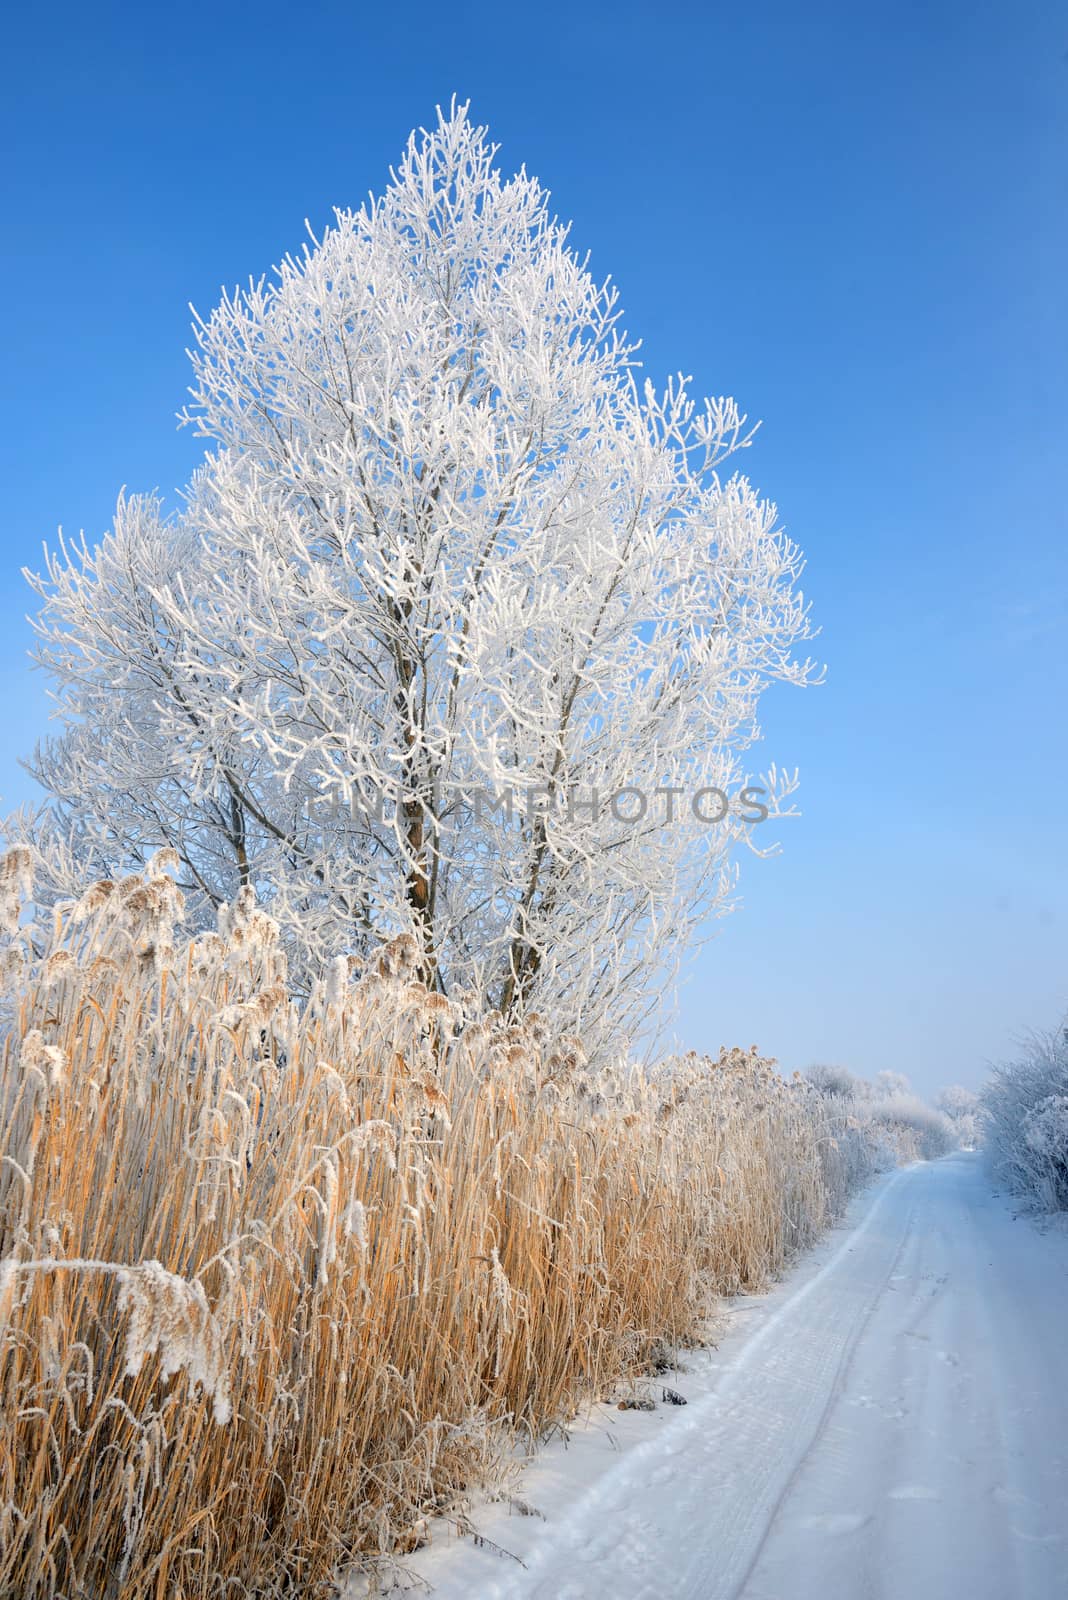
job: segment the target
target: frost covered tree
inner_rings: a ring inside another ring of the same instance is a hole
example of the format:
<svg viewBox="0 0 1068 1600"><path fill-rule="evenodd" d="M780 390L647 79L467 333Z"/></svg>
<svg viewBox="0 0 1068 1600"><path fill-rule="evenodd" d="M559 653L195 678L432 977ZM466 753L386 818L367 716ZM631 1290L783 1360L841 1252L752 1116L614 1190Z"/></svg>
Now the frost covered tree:
<svg viewBox="0 0 1068 1600"><path fill-rule="evenodd" d="M937 1096L935 1102L937 1108L953 1123L961 1147L972 1148L976 1145L979 1135L979 1113L980 1103L978 1094L962 1085L948 1085Z"/></svg>
<svg viewBox="0 0 1068 1600"><path fill-rule="evenodd" d="M39 658L53 677L63 731L37 751L33 766L75 835L74 852L115 869L172 845L205 912L247 883L302 926L313 965L402 931L416 940L425 973L446 993L469 992L514 1014L536 1008L583 1029L593 1045L635 1027L703 919L731 903L738 846L757 843L755 808L737 799L750 781L774 814L793 784L774 768L759 781L745 767L761 692L771 679L805 682L813 669L793 653L808 631L797 550L747 480L720 468L752 436L733 400L694 401L681 377L659 390L640 378L611 283L594 280L531 176L501 177L487 133L458 108L412 139L383 196L337 216L320 238L197 323L190 420L211 443L179 514L165 518L154 499L121 500L114 528L98 548L60 549L40 578Z"/></svg>
<svg viewBox="0 0 1068 1600"><path fill-rule="evenodd" d="M828 1063L815 1063L804 1070L804 1078L823 1096L850 1102L863 1095L868 1087L859 1080L845 1067Z"/></svg>

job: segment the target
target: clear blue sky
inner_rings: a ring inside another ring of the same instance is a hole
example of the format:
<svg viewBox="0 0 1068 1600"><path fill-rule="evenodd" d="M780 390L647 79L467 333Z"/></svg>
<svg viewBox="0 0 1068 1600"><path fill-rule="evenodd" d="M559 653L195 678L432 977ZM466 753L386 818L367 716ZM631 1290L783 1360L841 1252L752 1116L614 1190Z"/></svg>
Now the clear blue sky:
<svg viewBox="0 0 1068 1600"><path fill-rule="evenodd" d="M791 1069L817 1059L908 1071L922 1088L975 1080L1029 1026L1054 1025L1068 1003L1066 423L1068 419L1068 12L1048 3L604 5L267 4L53 7L7 15L2 75L5 346L0 538L0 808L28 799L34 787L16 765L46 724L43 682L25 666L27 596L18 573L58 528L104 532L120 485L171 492L187 478L199 446L173 423L187 384L188 313L302 243L303 226L381 186L409 131L456 91L491 128L509 168L525 163L550 189L598 274L612 273L654 378L683 368L702 392L733 393L765 426L744 464L803 548L829 681L820 691L777 691L766 704L767 757L802 769L802 818L781 828L782 856L743 864L744 907L703 952L681 1002L680 1037L697 1048L756 1041Z"/></svg>

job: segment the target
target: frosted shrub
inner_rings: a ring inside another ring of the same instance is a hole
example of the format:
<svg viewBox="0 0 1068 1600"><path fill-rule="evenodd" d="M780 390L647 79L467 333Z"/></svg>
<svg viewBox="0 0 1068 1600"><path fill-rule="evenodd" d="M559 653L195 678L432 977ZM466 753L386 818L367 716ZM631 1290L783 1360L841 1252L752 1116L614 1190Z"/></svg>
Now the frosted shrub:
<svg viewBox="0 0 1068 1600"><path fill-rule="evenodd" d="M945 1115L929 1106L917 1096L900 1090L873 1101L866 1108L866 1114L873 1127L882 1130L893 1143L899 1160L916 1159L935 1159L949 1152L957 1143L952 1125ZM899 1078L897 1074L886 1074L879 1077Z"/></svg>
<svg viewBox="0 0 1068 1600"><path fill-rule="evenodd" d="M1068 1041L1063 1030L1057 1034L1034 1036L1021 1060L998 1067L982 1091L981 1102L985 1148L994 1179L1015 1194L1027 1197L1046 1210L1068 1209Z"/></svg>
<svg viewBox="0 0 1068 1600"><path fill-rule="evenodd" d="M944 1113L933 1109L912 1092L908 1077L896 1072L879 1072L874 1082L855 1076L844 1067L819 1064L808 1068L803 1077L822 1101L825 1114L833 1124L839 1157L851 1175L844 1188L847 1193L875 1172L914 1159L936 1159L960 1143L956 1129Z"/></svg>
<svg viewBox="0 0 1068 1600"><path fill-rule="evenodd" d="M1068 1096L1053 1095L1044 1100L1033 1110L1028 1113L1024 1121L1024 1135L1028 1146L1038 1154L1052 1160L1061 1159L1068 1150Z"/></svg>
<svg viewBox="0 0 1068 1600"><path fill-rule="evenodd" d="M841 1101L852 1101L856 1096L858 1088L858 1081L848 1069L842 1066L825 1064L816 1064L807 1069L804 1075L808 1082L824 1096L837 1096Z"/></svg>
<svg viewBox="0 0 1068 1600"><path fill-rule="evenodd" d="M1042 1197L1048 1209L1068 1209L1068 1095L1054 1095L1040 1102L1024 1119L1023 1132L1027 1147L1032 1152Z"/></svg>
<svg viewBox="0 0 1068 1600"><path fill-rule="evenodd" d="M967 1149L974 1148L980 1141L980 1107L979 1096L973 1091L961 1085L950 1085L940 1093L937 1099L937 1106L949 1119L953 1126L958 1145Z"/></svg>

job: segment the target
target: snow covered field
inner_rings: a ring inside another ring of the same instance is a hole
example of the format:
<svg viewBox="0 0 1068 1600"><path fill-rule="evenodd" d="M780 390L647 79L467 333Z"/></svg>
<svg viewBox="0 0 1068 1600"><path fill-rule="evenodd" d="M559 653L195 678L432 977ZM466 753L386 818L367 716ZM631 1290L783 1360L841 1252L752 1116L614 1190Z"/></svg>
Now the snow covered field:
<svg viewBox="0 0 1068 1600"><path fill-rule="evenodd" d="M434 1544L407 1562L415 1585L430 1584L440 1600L812 1600L944 1600L1045 1600L1068 1594L1068 1236L1039 1228L992 1194L977 1155L963 1153L893 1173L856 1201L842 1226L769 1296L734 1302L718 1350L689 1354L685 1371L666 1379L689 1403L645 1413L602 1407L525 1469L515 1493L541 1516L523 1515L505 1502L475 1506L471 1521L490 1546L436 1532Z"/></svg>

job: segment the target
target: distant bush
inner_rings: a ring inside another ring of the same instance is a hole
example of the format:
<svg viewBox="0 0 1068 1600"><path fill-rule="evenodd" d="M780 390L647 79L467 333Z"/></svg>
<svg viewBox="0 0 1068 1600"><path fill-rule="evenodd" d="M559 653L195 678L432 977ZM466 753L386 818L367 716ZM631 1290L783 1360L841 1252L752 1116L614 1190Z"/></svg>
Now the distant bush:
<svg viewBox="0 0 1068 1600"><path fill-rule="evenodd" d="M877 1096L884 1099L909 1097L913 1093L910 1078L906 1074L887 1070L877 1073L874 1084L874 1090Z"/></svg>
<svg viewBox="0 0 1068 1600"><path fill-rule="evenodd" d="M875 1101L866 1108L867 1115L873 1125L884 1130L896 1149L899 1159L936 1159L954 1149L958 1142L951 1122L943 1113L932 1108L917 1096L909 1093L895 1093Z"/></svg>
<svg viewBox="0 0 1068 1600"><path fill-rule="evenodd" d="M996 1067L981 1096L985 1143L990 1167L995 1180L1017 1195L1028 1197L1046 1211L1068 1210L1068 1030L1033 1037L1019 1060Z"/></svg>
<svg viewBox="0 0 1068 1600"><path fill-rule="evenodd" d="M858 1086L858 1081L850 1071L843 1066L828 1064L815 1064L807 1069L804 1076L820 1094L827 1096L836 1096L844 1100L854 1100Z"/></svg>
<svg viewBox="0 0 1068 1600"><path fill-rule="evenodd" d="M959 1146L970 1149L975 1147L980 1141L980 1101L976 1092L961 1085L950 1085L937 1096L936 1105L949 1119L953 1126Z"/></svg>
<svg viewBox="0 0 1068 1600"><path fill-rule="evenodd" d="M816 1064L808 1068L803 1076L824 1100L830 1113L844 1119L842 1136L852 1135L857 1148L857 1162L871 1170L915 1159L936 1159L961 1143L952 1121L913 1093L906 1075L889 1071L879 1072L874 1082L859 1078L840 1065Z"/></svg>

